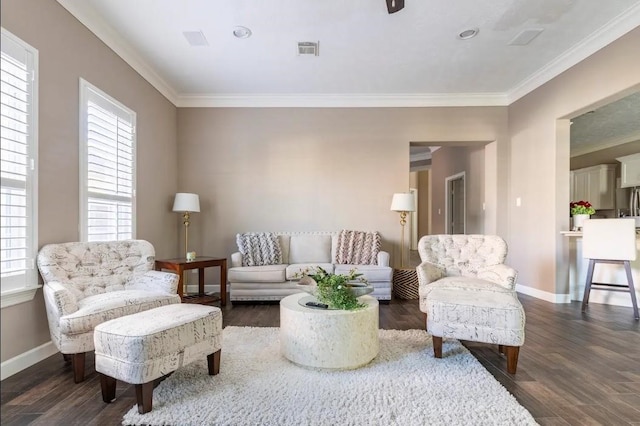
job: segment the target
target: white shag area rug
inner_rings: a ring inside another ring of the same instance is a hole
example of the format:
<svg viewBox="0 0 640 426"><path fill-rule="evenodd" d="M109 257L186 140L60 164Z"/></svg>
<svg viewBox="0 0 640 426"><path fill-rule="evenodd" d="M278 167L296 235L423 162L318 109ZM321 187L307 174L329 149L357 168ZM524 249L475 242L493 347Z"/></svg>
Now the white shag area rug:
<svg viewBox="0 0 640 426"><path fill-rule="evenodd" d="M224 328L220 375L212 376L207 375L206 358L181 368L165 380L153 392L153 411L143 415L138 414L136 405L123 418L124 425L306 425L400 425L537 425L530 413L456 340L444 340L442 360L434 358L430 336L423 330L380 330L380 353L370 364L356 370L330 371L301 367L290 362L279 353L279 328L235 327Z"/></svg>

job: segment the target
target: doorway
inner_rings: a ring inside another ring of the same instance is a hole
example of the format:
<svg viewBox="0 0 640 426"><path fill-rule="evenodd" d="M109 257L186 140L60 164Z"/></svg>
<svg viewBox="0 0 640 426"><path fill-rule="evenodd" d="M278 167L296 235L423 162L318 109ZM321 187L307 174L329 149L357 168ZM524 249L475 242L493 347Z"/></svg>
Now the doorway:
<svg viewBox="0 0 640 426"><path fill-rule="evenodd" d="M466 228L465 212L466 208L465 201L465 171L445 178L445 216L446 220L445 227L447 234L465 234Z"/></svg>

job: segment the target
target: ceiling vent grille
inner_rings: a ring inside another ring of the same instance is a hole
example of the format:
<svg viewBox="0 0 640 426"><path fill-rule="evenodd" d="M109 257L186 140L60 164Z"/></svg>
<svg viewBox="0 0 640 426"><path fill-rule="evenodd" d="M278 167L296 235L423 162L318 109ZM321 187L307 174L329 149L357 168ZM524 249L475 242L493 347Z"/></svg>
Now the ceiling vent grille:
<svg viewBox="0 0 640 426"><path fill-rule="evenodd" d="M308 56L306 55L315 56L319 56L319 42L298 42L297 47L298 56Z"/></svg>
<svg viewBox="0 0 640 426"><path fill-rule="evenodd" d="M190 45L195 47L204 46L208 46L209 44L204 34L200 31L184 31L183 34L187 41Z"/></svg>
<svg viewBox="0 0 640 426"><path fill-rule="evenodd" d="M545 29L541 28L532 28L530 29L526 29L522 31L517 35L508 43L509 45L522 46L529 44L532 40L536 38Z"/></svg>

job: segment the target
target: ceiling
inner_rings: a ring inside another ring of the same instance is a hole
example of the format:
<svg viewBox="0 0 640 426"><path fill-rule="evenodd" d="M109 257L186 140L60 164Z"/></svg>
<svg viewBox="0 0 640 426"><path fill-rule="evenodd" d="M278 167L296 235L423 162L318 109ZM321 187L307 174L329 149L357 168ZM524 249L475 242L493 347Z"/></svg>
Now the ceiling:
<svg viewBox="0 0 640 426"><path fill-rule="evenodd" d="M177 106L290 106L377 107L508 105L624 34L640 25L640 0L443 0L406 0L404 9L394 14L388 14L385 0L284 0L278 1L218 0L57 0ZM572 119L571 134L571 155L592 152L596 149L640 139L640 93L636 93ZM298 42L318 42L320 55L298 55ZM430 159L430 147L412 146L411 159ZM249 38L235 38L232 31L238 26L248 27L252 33ZM184 31L200 36L205 45L195 46L188 41ZM539 34L526 44L513 43L522 33ZM462 41L457 35L468 29L478 29L477 36Z"/></svg>
<svg viewBox="0 0 640 426"><path fill-rule="evenodd" d="M640 0L406 0L404 9L388 15L385 0L283 0L279 1L217 0L57 0L177 106L396 106L507 105L634 28L640 26ZM319 55L297 55L297 42L319 42ZM524 31L541 31L538 36L525 45L509 44ZM184 35L185 31L200 32L206 41L205 46L191 46ZM251 37L240 39L233 36L233 28L240 25L252 30ZM478 28L477 37L461 41L456 35L470 28Z"/></svg>
<svg viewBox="0 0 640 426"><path fill-rule="evenodd" d="M636 92L620 99L571 119L570 137L571 143L571 155L576 156L589 153L600 149L640 140L640 92Z"/></svg>

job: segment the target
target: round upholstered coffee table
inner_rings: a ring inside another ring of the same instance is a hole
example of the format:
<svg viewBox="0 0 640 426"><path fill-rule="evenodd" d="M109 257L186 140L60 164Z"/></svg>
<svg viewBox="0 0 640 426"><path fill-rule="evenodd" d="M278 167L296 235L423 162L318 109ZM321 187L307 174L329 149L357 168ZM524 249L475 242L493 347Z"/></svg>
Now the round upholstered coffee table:
<svg viewBox="0 0 640 426"><path fill-rule="evenodd" d="M379 349L378 333L379 319L379 305L377 299L370 296L362 296L358 299L368 306L357 310L326 310L303 306L298 302L309 295L305 292L284 297L280 303L280 341L281 353L292 362L304 366L332 369L353 369L366 365L377 356Z"/></svg>

